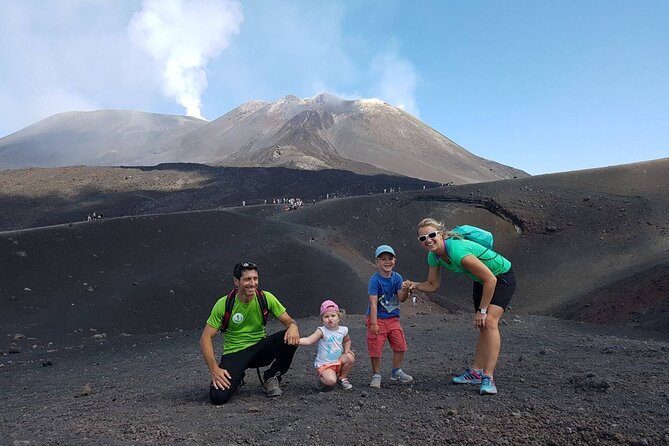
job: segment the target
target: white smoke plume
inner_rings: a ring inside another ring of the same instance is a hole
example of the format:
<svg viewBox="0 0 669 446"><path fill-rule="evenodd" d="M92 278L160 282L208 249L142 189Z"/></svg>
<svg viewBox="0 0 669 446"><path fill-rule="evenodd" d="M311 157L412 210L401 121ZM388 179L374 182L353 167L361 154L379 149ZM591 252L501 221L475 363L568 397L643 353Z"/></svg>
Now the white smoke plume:
<svg viewBox="0 0 669 446"><path fill-rule="evenodd" d="M235 0L144 0L142 10L134 14L128 25L128 33L132 42L149 53L160 66L163 77L163 91L165 95L175 98L177 102L185 108L187 115L203 119L201 111L202 102L201 97L207 86L206 64L213 58L217 57L229 44L231 37L239 32L243 17L240 3Z"/></svg>
<svg viewBox="0 0 669 446"><path fill-rule="evenodd" d="M419 112L415 98L415 93L417 81L417 76L413 64L408 60L402 57L394 51L388 51L378 56L373 63L373 70L380 77L375 88L378 92L378 97L418 117Z"/></svg>

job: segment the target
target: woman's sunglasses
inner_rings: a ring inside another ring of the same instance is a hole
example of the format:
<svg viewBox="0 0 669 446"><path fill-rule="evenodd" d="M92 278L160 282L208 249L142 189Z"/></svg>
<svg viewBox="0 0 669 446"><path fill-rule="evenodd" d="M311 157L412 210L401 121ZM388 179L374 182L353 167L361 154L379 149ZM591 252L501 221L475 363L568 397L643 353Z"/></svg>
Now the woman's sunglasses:
<svg viewBox="0 0 669 446"><path fill-rule="evenodd" d="M435 232L431 232L426 235L424 235L418 236L418 240L422 243L424 243L428 238L433 239L437 236L438 232L436 230Z"/></svg>

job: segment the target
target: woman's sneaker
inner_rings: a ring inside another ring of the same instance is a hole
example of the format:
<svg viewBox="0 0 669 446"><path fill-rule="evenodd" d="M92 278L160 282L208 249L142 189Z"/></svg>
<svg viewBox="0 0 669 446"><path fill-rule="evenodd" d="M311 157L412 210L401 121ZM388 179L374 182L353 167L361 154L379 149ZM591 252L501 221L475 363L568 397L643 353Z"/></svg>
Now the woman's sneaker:
<svg viewBox="0 0 669 446"><path fill-rule="evenodd" d="M456 384L481 384L482 380L482 372L470 369L467 369L463 374L456 376L452 378L452 382Z"/></svg>
<svg viewBox="0 0 669 446"><path fill-rule="evenodd" d="M380 374L374 374L370 383L370 387L380 389L381 385L381 380L382 378Z"/></svg>
<svg viewBox="0 0 669 446"><path fill-rule="evenodd" d="M337 386L345 390L350 390L354 387L353 386L349 381L347 378L341 378L337 380Z"/></svg>
<svg viewBox="0 0 669 446"><path fill-rule="evenodd" d="M483 375L481 382L480 391L480 395L493 394L498 394L497 389L495 385L493 377L489 375Z"/></svg>
<svg viewBox="0 0 669 446"><path fill-rule="evenodd" d="M401 369L400 369L395 372L396 373L391 373L391 375L390 379L394 381L399 381L402 383L408 383L412 381L413 381L413 377L407 374Z"/></svg>

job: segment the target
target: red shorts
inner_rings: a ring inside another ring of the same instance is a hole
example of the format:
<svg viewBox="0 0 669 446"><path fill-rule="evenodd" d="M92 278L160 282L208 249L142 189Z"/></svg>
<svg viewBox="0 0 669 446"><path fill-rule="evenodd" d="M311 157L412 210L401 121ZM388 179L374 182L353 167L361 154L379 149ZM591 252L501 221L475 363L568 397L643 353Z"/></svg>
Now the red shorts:
<svg viewBox="0 0 669 446"><path fill-rule="evenodd" d="M316 372L319 377L322 375L325 370L330 369L330 368L334 370L337 376L339 375L342 367L342 365L340 361L334 361L336 362L327 363L320 366L316 369Z"/></svg>
<svg viewBox="0 0 669 446"><path fill-rule="evenodd" d="M370 357L377 358L382 357L382 353L386 338L388 339L391 349L395 352L403 352L407 351L407 346L404 332L401 326L399 316L386 319L377 319L379 330L379 334L375 335L371 333L370 328L371 323L369 317L367 320L367 344Z"/></svg>

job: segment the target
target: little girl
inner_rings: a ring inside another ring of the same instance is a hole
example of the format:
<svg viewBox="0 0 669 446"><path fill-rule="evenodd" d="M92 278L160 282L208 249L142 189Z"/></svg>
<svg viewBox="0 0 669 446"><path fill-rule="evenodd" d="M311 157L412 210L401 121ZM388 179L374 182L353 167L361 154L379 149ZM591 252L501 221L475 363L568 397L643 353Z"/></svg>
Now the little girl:
<svg viewBox="0 0 669 446"><path fill-rule="evenodd" d="M345 390L349 390L353 387L347 378L355 362L355 356L351 348L351 340L348 334L348 328L339 325L342 315L337 304L331 300L326 300L321 304L320 309L321 320L324 325L316 329L314 333L307 337L300 338L299 345L311 345L318 341L318 349L314 363L321 385L327 388L331 388L336 385Z"/></svg>

